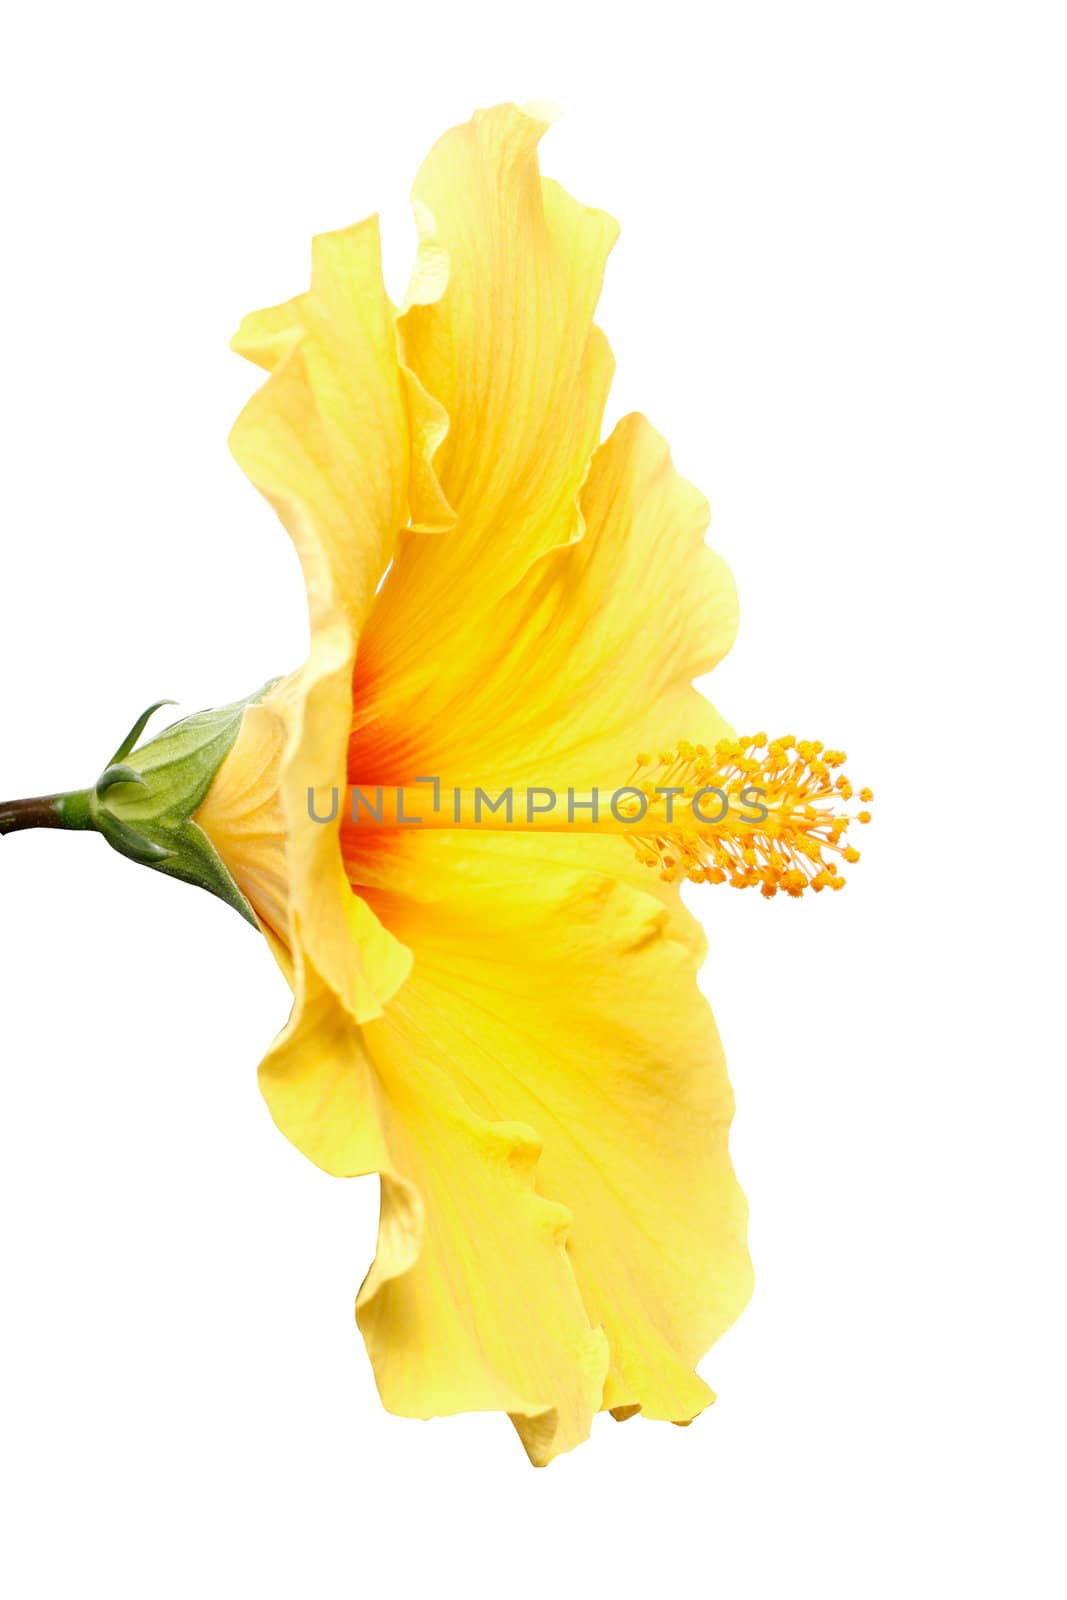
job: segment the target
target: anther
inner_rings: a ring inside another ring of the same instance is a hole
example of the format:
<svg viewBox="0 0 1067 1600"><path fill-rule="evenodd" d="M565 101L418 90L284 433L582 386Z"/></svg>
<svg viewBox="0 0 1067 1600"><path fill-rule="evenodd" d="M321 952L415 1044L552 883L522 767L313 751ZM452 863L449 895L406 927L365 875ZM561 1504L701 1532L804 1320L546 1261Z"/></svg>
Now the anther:
<svg viewBox="0 0 1067 1600"><path fill-rule="evenodd" d="M750 737L720 740L714 750L682 740L653 758L646 753L638 754L637 767L653 769L641 787L649 802L640 833L626 834L639 862L658 869L663 881L728 882L739 888L759 886L764 896L772 899L780 890L790 897L845 886L835 858L854 865L861 852L842 841L852 819L843 809L854 793L848 777L834 772L846 759L843 751L825 748L820 741L797 740L790 734L771 740L763 732ZM717 789L729 804L721 819L710 825L692 801L704 789ZM657 784L669 773L674 791L670 822ZM858 792L864 803L874 798L868 787ZM872 814L864 809L854 820L869 822ZM752 805L753 791L758 794L759 807Z"/></svg>

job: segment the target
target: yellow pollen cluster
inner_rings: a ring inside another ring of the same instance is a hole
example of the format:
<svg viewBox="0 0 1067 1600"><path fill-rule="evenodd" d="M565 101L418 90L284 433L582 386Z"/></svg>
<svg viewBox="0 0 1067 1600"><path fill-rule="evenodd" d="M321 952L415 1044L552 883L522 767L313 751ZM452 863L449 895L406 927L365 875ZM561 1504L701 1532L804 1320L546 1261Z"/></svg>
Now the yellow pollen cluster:
<svg viewBox="0 0 1067 1600"><path fill-rule="evenodd" d="M655 755L640 753L629 783L628 813L636 822L646 801L640 829L626 834L640 862L658 870L664 881L725 882L739 888L759 886L768 899L781 890L796 899L806 890L840 889L845 885L837 861L855 863L861 853L843 840L851 820L870 822L870 811L861 810L853 820L843 808L853 797L853 786L841 770L845 753L787 735L770 740L763 733L719 742L713 750L684 741ZM874 799L871 789L862 788L857 797L864 804Z"/></svg>

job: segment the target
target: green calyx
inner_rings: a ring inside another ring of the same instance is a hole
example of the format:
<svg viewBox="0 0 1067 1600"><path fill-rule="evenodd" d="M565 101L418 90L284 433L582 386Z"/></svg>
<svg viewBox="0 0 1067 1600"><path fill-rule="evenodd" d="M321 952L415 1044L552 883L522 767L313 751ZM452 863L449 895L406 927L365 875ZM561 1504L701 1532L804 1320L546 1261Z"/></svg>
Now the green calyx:
<svg viewBox="0 0 1067 1600"><path fill-rule="evenodd" d="M26 826L99 831L114 849L134 861L210 891L258 928L254 913L203 830L193 819L222 763L235 742L245 710L266 694L269 684L245 700L184 718L138 749L137 744L151 716L168 701L154 703L139 717L91 789L0 806L0 832L13 832Z"/></svg>

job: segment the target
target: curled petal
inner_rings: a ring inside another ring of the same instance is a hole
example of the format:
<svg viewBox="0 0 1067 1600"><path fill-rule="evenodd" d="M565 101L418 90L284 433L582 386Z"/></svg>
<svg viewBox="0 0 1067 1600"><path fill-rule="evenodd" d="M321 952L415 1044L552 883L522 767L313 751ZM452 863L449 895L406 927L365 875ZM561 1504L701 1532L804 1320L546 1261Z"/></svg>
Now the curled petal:
<svg viewBox="0 0 1067 1600"><path fill-rule="evenodd" d="M382 1174L381 1220L377 1255L358 1297L357 1312L385 1406L401 1415L425 1418L481 1409L509 1413L535 1465L583 1441L601 1401L607 1363L605 1335L590 1325L567 1253L568 1211L536 1191L539 1144L527 1125L481 1117L458 1092L433 1033L424 1034L412 1017L415 1040L385 1024L359 1030L310 968L305 966L293 1021L261 1067L261 1084L272 1114L283 1132L324 1169L345 1177L375 1171Z"/></svg>

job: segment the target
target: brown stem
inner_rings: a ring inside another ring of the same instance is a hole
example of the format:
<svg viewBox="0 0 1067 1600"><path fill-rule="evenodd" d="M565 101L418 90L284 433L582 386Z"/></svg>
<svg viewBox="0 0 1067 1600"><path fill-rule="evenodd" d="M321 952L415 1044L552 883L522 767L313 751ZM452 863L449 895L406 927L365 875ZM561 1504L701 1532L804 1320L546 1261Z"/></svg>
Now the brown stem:
<svg viewBox="0 0 1067 1600"><path fill-rule="evenodd" d="M0 835L36 828L70 829L91 826L88 815L87 795L75 793L50 795L0 802Z"/></svg>

